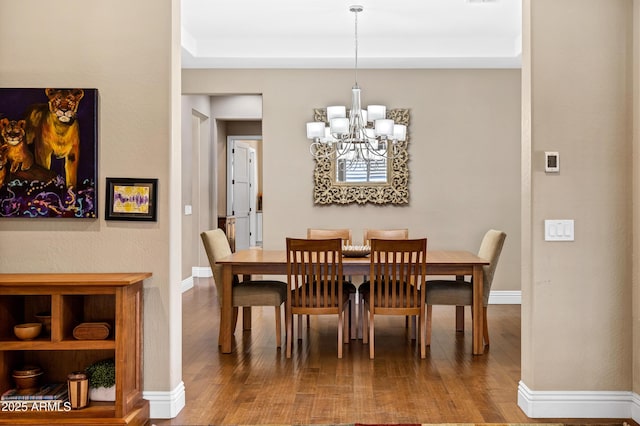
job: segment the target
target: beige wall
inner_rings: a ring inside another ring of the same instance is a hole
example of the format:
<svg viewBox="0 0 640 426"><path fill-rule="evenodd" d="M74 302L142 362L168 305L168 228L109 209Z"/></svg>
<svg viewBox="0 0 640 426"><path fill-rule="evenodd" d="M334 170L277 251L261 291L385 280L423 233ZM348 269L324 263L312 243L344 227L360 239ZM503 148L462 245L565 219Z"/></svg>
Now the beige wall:
<svg viewBox="0 0 640 426"><path fill-rule="evenodd" d="M523 67L524 103L531 105L530 121L531 133L523 138L524 146L531 142L530 151L523 154L523 158L530 156L529 170L523 172L523 193L531 198L523 201L523 209L530 207L530 212L523 214L523 236L530 234L531 256L523 250L523 327L522 380L529 388L536 390L629 391L632 386L632 237L632 162L631 57L632 2L627 0L537 0L524 2L525 16L525 55L530 54ZM575 219L575 242L555 243L543 241L543 219ZM544 150L559 151L561 169L558 175L544 174Z"/></svg>
<svg viewBox="0 0 640 426"><path fill-rule="evenodd" d="M311 120L313 108L349 102L353 76L352 70L183 70L183 94L262 93L263 145L264 242L265 248L283 248L285 236L305 236L307 227L351 227L356 241L360 241L363 229L369 227L409 227L411 236L428 236L431 249L457 248L477 251L483 233L490 227L503 229L508 233L507 243L494 282L496 290L519 290L520 286L520 194L520 70L359 70L359 83L362 87L364 104L383 103L396 108L407 107L411 109L410 182L410 206L314 206L312 198L314 161L310 156L304 123Z"/></svg>
<svg viewBox="0 0 640 426"><path fill-rule="evenodd" d="M182 96L182 176L181 180L182 194L182 280L188 280L192 275L192 267L208 267L208 261L204 252L199 234L204 230L210 229L216 224L212 200L212 185L213 179L211 163L212 155L211 139L210 100L209 96ZM192 206L192 214L188 215L183 212L186 205Z"/></svg>
<svg viewBox="0 0 640 426"><path fill-rule="evenodd" d="M98 155L98 186L99 220L50 219L46 220L0 219L0 272L81 272L150 271L154 276L145 282L145 376L145 390L167 391L175 388L181 380L181 310L179 292L179 276L180 242L170 243L176 229L172 217L180 218L169 208L176 192L170 173L172 167L181 168L172 163L172 157L179 161L180 155L173 141L179 141L179 119L172 123L171 117L179 117L179 87L176 95L176 74L179 80L178 40L174 35L179 33L179 2L169 0L156 0L93 2L61 0L54 3L35 0L0 1L0 58L0 84L4 87L72 87L97 88L99 92ZM105 180L106 176L123 177L157 177L159 181L158 222L117 222L104 220Z"/></svg>

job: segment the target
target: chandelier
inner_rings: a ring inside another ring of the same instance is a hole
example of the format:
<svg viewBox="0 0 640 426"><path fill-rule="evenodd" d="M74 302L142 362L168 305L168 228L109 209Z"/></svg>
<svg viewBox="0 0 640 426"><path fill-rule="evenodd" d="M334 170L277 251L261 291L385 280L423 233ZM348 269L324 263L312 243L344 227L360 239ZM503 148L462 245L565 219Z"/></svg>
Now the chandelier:
<svg viewBox="0 0 640 426"><path fill-rule="evenodd" d="M351 167L355 164L393 158L396 152L396 142L406 140L406 126L401 124L395 124L394 120L387 118L386 105L369 105L366 110L361 108L361 90L357 82L358 60L358 13L363 11L363 7L359 5L352 5L349 9L355 15L355 83L352 89L352 99L351 108L347 111L346 106L327 106L326 111L326 121L307 122L307 138L313 140L310 146L311 155L316 158L329 157L340 158L348 161L340 161L341 167Z"/></svg>

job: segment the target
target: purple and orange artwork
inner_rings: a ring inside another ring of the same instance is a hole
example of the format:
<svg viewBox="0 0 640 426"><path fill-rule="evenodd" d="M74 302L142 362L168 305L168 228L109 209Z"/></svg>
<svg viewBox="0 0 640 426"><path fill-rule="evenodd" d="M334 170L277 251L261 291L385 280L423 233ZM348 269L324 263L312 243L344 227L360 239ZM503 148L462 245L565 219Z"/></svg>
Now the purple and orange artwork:
<svg viewBox="0 0 640 426"><path fill-rule="evenodd" d="M97 218L96 188L97 174L97 89L15 88L0 88L0 217L39 218Z"/></svg>

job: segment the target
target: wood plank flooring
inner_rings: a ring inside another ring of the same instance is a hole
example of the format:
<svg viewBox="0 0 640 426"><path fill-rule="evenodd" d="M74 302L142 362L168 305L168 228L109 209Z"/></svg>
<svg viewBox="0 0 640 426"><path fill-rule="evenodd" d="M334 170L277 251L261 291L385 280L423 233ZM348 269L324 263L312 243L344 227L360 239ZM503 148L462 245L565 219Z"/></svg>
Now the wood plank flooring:
<svg viewBox="0 0 640 426"><path fill-rule="evenodd" d="M337 359L337 319L333 317L312 317L310 329L305 328L302 340L294 342L293 358L286 359L284 349L276 349L274 308L253 308L253 330L242 331L240 318L234 338L234 354L220 354L217 344L219 313L216 291L211 279L195 279L195 287L183 294L183 379L186 389L186 406L175 419L152 419L154 425L258 424L425 423L468 422L510 423L529 422L614 423L616 419L529 419L517 405L517 389L520 378L520 305L493 305L489 307L488 318L491 343L484 356L472 356L471 316L467 307L465 333L455 333L455 307L434 307L432 341L425 360L420 359L418 345L408 338L404 317L381 317L376 319L376 359L370 361L368 346L356 339L345 345L343 359Z"/></svg>

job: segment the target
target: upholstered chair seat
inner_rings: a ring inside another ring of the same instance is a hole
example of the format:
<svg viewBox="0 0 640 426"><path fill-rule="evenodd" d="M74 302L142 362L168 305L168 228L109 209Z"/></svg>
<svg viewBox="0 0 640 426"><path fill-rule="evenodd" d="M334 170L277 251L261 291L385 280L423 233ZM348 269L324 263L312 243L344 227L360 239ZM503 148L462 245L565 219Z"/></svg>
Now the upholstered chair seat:
<svg viewBox="0 0 640 426"><path fill-rule="evenodd" d="M232 305L234 309L234 330L237 319L238 307L267 306L275 306L276 338L277 347L281 347L281 306L287 299L287 284L283 282L274 280L245 280L240 282L237 276L233 276L232 295ZM201 237L212 271L217 291L219 304L221 302L223 289L222 282L222 265L218 264L216 260L229 256L232 252L227 237L220 228L208 231L202 232Z"/></svg>
<svg viewBox="0 0 640 426"><path fill-rule="evenodd" d="M431 280L427 282L425 295L427 308L427 345L430 345L431 333L432 305L451 305L456 306L456 327L458 331L464 331L464 306L473 306L473 284L471 280L465 280L464 276L459 276L454 280ZM491 262L483 268L483 313L473 313L473 315L483 315L483 335L485 344L489 346L489 338L487 320L487 308L494 275L506 236L504 232L492 229L486 232L479 249L478 256Z"/></svg>

